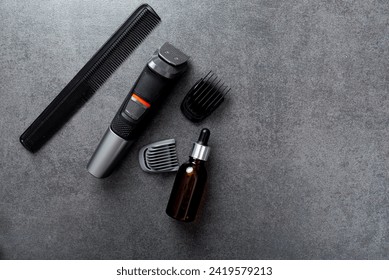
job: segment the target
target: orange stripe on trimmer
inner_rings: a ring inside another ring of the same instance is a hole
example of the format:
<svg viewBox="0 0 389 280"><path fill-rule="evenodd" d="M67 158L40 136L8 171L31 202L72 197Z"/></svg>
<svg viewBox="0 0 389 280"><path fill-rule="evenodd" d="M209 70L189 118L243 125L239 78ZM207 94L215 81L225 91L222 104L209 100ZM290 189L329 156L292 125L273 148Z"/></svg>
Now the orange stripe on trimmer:
<svg viewBox="0 0 389 280"><path fill-rule="evenodd" d="M133 92L132 97L133 97L139 102L145 106L145 107L149 108L151 107L150 103L149 103L134 93Z"/></svg>

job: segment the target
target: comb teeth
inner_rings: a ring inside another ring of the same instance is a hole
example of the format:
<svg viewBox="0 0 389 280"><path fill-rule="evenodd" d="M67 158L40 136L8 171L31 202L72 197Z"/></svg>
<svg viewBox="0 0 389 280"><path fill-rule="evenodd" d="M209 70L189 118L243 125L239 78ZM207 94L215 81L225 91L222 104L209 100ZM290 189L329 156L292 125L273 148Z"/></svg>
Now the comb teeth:
<svg viewBox="0 0 389 280"><path fill-rule="evenodd" d="M142 170L152 173L169 172L173 172L178 170L179 166L176 151L175 139L169 139L150 144L142 148L139 153L139 160Z"/></svg>
<svg viewBox="0 0 389 280"><path fill-rule="evenodd" d="M93 56L34 121L24 132L20 137L20 141L25 148L32 152L36 151L40 148L69 120L120 65L136 48L160 21L159 17L149 5L143 4L134 11L130 16Z"/></svg>
<svg viewBox="0 0 389 280"><path fill-rule="evenodd" d="M198 122L204 119L208 116L223 102L226 95L231 89L226 85L211 71L210 71L193 86L185 97L181 105L181 110L186 117L190 120L194 122Z"/></svg>
<svg viewBox="0 0 389 280"><path fill-rule="evenodd" d="M93 66L85 75L85 79L92 90L91 93L96 92L99 88L115 71L137 47L161 21L157 15L146 7L145 7L142 12L137 15L130 25L122 32Z"/></svg>

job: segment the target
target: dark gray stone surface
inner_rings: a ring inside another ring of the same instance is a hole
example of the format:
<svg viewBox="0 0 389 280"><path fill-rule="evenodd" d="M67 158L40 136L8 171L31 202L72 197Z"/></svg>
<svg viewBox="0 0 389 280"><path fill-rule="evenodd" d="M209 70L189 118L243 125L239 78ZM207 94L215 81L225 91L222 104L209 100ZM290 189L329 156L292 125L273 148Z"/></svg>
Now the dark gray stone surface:
<svg viewBox="0 0 389 280"><path fill-rule="evenodd" d="M389 68L389 4L388 0L310 1L306 0L220 1L149 1L164 21L117 72L49 143L36 154L29 153L18 143L18 137L116 29L142 1L88 1L64 0L24 1L2 0L0 12L0 113L0 257L6 259L350 259L389 259L389 101L388 96ZM191 68L167 99L164 107L132 149L117 172L105 180L95 179L86 172L86 164L120 104L154 50L168 40L191 56ZM201 127L210 127L212 152L209 164L209 187L200 219L195 224L180 224L169 218L164 212L175 175L151 175L140 171L136 152L145 144L172 137L177 140L180 162L186 159ZM233 88L227 102L202 124L196 125L185 119L179 111L179 104L192 84L211 68Z"/></svg>

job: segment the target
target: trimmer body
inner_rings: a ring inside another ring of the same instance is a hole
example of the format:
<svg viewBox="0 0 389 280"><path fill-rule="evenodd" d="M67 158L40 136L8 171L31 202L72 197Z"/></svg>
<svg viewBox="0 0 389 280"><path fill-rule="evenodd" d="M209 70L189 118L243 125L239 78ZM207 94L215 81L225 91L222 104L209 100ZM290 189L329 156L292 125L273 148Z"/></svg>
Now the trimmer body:
<svg viewBox="0 0 389 280"><path fill-rule="evenodd" d="M154 53L125 99L99 144L88 164L87 168L90 174L98 178L108 177L112 171L131 145L138 137L145 127L148 119L153 116L161 100L169 90L172 85L186 70L189 57L173 46L166 42L163 46Z"/></svg>

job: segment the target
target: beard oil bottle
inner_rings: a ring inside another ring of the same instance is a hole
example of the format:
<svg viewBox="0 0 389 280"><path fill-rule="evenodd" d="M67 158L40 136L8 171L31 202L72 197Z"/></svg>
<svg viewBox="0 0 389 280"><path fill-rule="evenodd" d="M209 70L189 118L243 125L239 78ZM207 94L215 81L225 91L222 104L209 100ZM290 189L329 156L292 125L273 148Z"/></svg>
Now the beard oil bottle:
<svg viewBox="0 0 389 280"><path fill-rule="evenodd" d="M210 149L207 145L210 134L209 129L205 128L201 130L201 131L198 141L193 146L192 152L189 158L189 161L181 165L177 173L166 211L169 216L180 221L186 222L190 222L195 219L207 181L207 172L205 167L205 163L207 160L209 155Z"/></svg>

